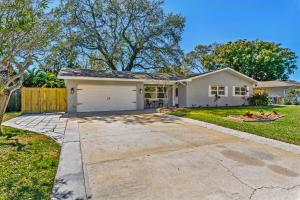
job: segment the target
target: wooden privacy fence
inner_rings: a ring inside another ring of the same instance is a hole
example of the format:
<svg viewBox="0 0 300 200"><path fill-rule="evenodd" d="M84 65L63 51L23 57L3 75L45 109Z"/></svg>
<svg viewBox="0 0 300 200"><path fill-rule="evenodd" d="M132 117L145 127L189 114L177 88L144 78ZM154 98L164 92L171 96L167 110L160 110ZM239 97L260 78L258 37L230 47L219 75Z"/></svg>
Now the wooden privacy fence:
<svg viewBox="0 0 300 200"><path fill-rule="evenodd" d="M62 112L66 112L67 108L67 95L66 88L22 88L21 92L22 112L23 113L41 113Z"/></svg>

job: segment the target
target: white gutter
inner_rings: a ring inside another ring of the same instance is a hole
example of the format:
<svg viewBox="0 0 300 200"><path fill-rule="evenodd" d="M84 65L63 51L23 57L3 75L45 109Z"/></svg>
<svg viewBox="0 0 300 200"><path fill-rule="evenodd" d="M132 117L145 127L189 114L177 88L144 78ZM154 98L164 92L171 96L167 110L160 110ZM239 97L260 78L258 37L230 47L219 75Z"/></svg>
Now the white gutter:
<svg viewBox="0 0 300 200"><path fill-rule="evenodd" d="M74 76L59 76L56 78L60 79L69 80L86 80L103 81L116 81L133 82L147 82L164 83L176 83L179 81L169 80L164 80L146 79L132 79L114 78L108 78L92 77Z"/></svg>
<svg viewBox="0 0 300 200"><path fill-rule="evenodd" d="M105 81L119 81L138 82L146 82L165 83L177 83L188 82L192 82L193 79L196 79L202 77L211 75L219 72L226 71L231 71L231 72L244 78L250 82L252 82L256 84L259 82L233 69L229 68L224 68L222 69L207 73L196 76L190 78L179 80L173 81L175 80L165 80L145 79L136 79L116 78L105 78L95 77L75 76L59 76L58 74L58 79L73 80L86 80Z"/></svg>

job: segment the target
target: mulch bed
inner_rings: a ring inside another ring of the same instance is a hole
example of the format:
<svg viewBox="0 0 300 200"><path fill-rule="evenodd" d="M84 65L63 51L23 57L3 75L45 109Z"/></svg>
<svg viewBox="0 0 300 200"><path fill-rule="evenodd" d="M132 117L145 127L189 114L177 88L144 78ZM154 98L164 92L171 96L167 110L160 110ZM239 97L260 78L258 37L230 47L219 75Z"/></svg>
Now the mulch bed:
<svg viewBox="0 0 300 200"><path fill-rule="evenodd" d="M284 117L284 115L266 114L252 114L252 116L251 117L246 115L232 115L225 118L227 118L231 120L233 120L241 122L270 122L275 121L283 117Z"/></svg>

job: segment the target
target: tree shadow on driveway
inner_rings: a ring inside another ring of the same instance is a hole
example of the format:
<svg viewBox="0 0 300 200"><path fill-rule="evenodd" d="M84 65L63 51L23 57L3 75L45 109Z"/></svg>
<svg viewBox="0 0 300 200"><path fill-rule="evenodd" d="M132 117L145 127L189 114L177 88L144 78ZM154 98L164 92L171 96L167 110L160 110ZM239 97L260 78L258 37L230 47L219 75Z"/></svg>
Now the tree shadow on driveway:
<svg viewBox="0 0 300 200"><path fill-rule="evenodd" d="M117 112L102 112L86 113L82 113L71 116L69 117L71 118L79 120L79 123L82 123L99 121L107 123L114 123L119 122L132 125L133 124L137 124L144 125L156 123L164 123L168 124L172 123L176 123L177 120L169 117L165 115L158 113L146 111L122 111L124 112L119 111Z"/></svg>

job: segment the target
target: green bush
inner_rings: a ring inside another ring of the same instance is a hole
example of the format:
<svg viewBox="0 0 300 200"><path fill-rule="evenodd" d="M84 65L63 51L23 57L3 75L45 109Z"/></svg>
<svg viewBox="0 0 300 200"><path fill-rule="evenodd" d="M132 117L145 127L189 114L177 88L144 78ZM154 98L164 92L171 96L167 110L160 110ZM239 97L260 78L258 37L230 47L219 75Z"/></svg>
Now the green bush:
<svg viewBox="0 0 300 200"><path fill-rule="evenodd" d="M284 100L284 104L287 105L299 105L298 98L299 95L300 97L300 90L290 90L288 93L287 97Z"/></svg>
<svg viewBox="0 0 300 200"><path fill-rule="evenodd" d="M53 88L65 88L64 81L58 79L56 74L51 72L45 72L39 69L34 68L30 70L28 70L25 74L24 79L23 86L28 87L34 87Z"/></svg>
<svg viewBox="0 0 300 200"><path fill-rule="evenodd" d="M289 98L285 98L284 101L284 105L293 105L293 100Z"/></svg>
<svg viewBox="0 0 300 200"><path fill-rule="evenodd" d="M262 94L254 94L251 98L250 96L249 101L250 105L259 106L265 106L269 104L269 101L268 94L264 93Z"/></svg>

